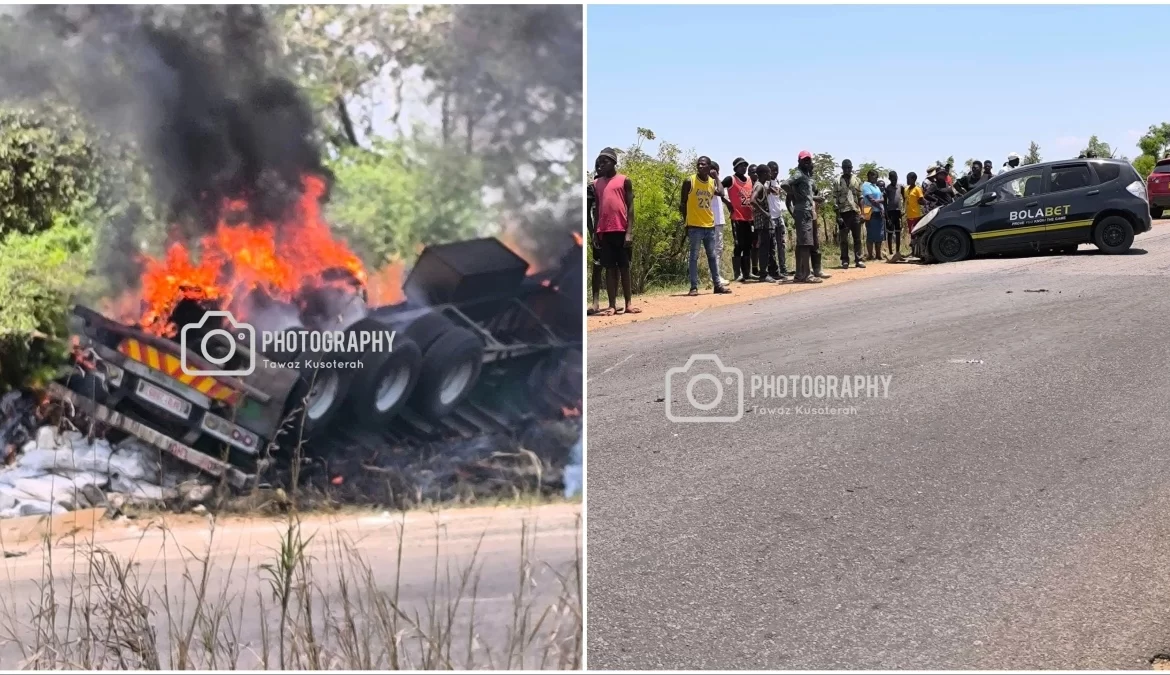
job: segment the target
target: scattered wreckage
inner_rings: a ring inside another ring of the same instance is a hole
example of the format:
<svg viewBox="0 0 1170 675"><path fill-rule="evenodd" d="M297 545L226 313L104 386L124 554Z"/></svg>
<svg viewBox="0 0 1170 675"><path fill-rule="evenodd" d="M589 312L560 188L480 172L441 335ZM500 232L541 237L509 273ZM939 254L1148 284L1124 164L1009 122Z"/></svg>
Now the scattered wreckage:
<svg viewBox="0 0 1170 675"><path fill-rule="evenodd" d="M251 313L239 321L212 303L181 301L171 311L172 335L159 335L79 305L72 314L74 350L70 371L48 386L46 400L37 405L36 420L78 427L67 440L82 453L81 464L124 455L141 458L143 446L155 449L157 466L184 467L192 476L165 479L155 471L154 497L175 499L180 483L216 484L236 494L259 487L310 483L343 495L347 501L378 500L382 503L457 498L524 487L550 491L563 489L562 473L580 436L579 412L582 388L580 242L570 248L552 269L534 272L528 262L495 238L486 238L427 247L407 277L398 303L372 307L362 286L343 274L304 293L296 303L251 303ZM366 349L341 360L312 349L287 350L292 340L257 341L239 326L258 319L264 330L325 332L341 335L364 331L394 332L390 349ZM11 448L23 444L26 456L66 450L29 425L29 408L10 398L8 415L0 408L0 439ZM102 477L89 466L80 478L70 475L72 501L86 485L118 492L129 487L124 470ZM47 508L36 493L25 500L25 511ZM4 479L0 473L0 516L5 512Z"/></svg>

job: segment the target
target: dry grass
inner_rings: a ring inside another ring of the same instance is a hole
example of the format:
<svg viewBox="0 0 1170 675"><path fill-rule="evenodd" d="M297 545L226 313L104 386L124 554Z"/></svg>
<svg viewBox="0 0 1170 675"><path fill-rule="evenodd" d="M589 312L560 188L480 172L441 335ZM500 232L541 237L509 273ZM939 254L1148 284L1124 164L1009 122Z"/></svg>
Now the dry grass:
<svg viewBox="0 0 1170 675"><path fill-rule="evenodd" d="M406 560L405 516L394 524L397 546L390 569L364 557L358 542L340 530L305 536L300 518L293 514L283 522L278 544L258 566L218 547L215 519L210 519L205 548L197 552L185 547L173 531L163 528L163 552L148 562L97 545L84 535L43 541L40 579L11 582L0 609L0 666L36 669L361 669L580 669L582 646L580 518L575 559L566 571L537 563L534 530L525 522L521 527L512 580L482 575L481 547L487 532L465 548L466 561L444 551L444 528L436 517L433 557L415 548ZM480 595L488 585L498 597L501 585L510 587L507 610L498 606L484 618L483 603L504 601ZM417 559L425 554L428 564L425 587L420 589ZM59 574L62 563L61 556L69 556L71 574Z"/></svg>

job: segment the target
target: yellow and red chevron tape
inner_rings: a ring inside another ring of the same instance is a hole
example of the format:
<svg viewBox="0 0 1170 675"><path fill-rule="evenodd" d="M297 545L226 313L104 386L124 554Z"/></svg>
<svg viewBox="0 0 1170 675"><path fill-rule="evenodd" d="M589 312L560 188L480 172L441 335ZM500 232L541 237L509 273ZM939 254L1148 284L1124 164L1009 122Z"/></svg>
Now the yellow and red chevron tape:
<svg viewBox="0 0 1170 675"><path fill-rule="evenodd" d="M118 347L119 351L134 360L165 373L176 380L211 398L234 404L242 397L241 392L220 383L214 377L202 375L191 375L183 372L180 358L134 339L126 339Z"/></svg>

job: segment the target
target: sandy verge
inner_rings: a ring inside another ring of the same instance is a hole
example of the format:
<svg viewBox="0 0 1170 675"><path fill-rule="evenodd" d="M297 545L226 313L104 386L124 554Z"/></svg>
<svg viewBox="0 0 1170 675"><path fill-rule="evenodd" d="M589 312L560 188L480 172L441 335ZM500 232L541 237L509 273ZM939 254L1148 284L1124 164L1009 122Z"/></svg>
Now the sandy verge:
<svg viewBox="0 0 1170 675"><path fill-rule="evenodd" d="M907 271L921 267L920 263L902 263L868 262L866 268L858 269L851 266L847 271L839 269L839 260L825 261L838 268L827 267L824 271L832 276L821 284L775 283L747 282L749 283L731 283L732 295L714 295L710 289L701 290L698 297L689 297L685 291L672 294L634 296L633 305L642 309L640 314L603 317L597 316L587 317L587 330L592 331L652 319L691 313L724 306L821 288L854 280L889 275ZM602 290L602 302L604 307L605 290Z"/></svg>

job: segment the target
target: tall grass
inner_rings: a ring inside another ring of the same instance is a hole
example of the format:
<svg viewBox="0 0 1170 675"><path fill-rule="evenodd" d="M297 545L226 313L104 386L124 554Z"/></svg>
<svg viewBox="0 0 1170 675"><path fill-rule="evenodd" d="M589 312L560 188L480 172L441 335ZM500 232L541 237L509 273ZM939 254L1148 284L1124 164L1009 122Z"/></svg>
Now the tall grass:
<svg viewBox="0 0 1170 675"><path fill-rule="evenodd" d="M355 540L343 531L307 535L295 514L283 521L278 547L265 553L262 564L249 566L238 550L226 557L213 554L219 533L214 519L209 519L205 547L199 552L183 546L174 530L162 525L163 553L151 560L116 554L83 535L43 540L40 578L22 594L15 580L0 602L0 666L36 669L362 669L580 669L582 646L580 524L578 516L576 556L569 568L559 570L537 562L535 531L526 523L521 526L507 608L484 619L483 603L506 600L481 596L485 585L497 586L508 581L482 575L482 548L487 532L481 533L463 563L443 550L445 528L436 519L434 548L424 590L404 577L404 549L418 545L405 538L405 519L394 523L397 550L390 568L366 558ZM161 564L162 582L151 584L149 564ZM65 578L59 572L61 555L71 557L71 573Z"/></svg>

